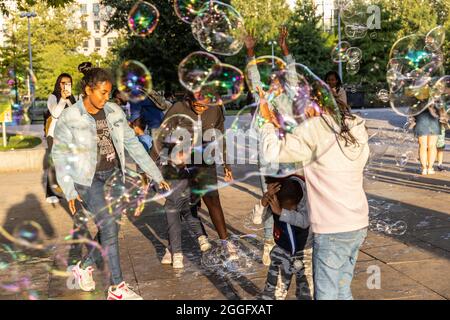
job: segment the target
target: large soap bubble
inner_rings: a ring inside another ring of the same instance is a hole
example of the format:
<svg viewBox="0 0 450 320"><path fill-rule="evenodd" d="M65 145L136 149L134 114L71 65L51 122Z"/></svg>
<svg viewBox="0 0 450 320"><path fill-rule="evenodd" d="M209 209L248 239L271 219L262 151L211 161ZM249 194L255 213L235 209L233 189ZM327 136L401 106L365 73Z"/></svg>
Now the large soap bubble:
<svg viewBox="0 0 450 320"><path fill-rule="evenodd" d="M159 12L155 6L149 3L142 1L138 1L129 12L128 20L128 24L131 31L135 34L139 36L144 37L152 33L155 29L158 23L159 19Z"/></svg>
<svg viewBox="0 0 450 320"><path fill-rule="evenodd" d="M206 51L217 54L229 56L237 54L242 48L244 44L243 39L245 32L243 19L239 13L232 6L216 1L210 1L205 4L191 24L193 36L197 39L199 43Z"/></svg>
<svg viewBox="0 0 450 320"><path fill-rule="evenodd" d="M215 56L206 52L198 51L190 54L179 64L178 69L178 74L180 83L188 90L192 92L199 90L211 74L213 69L213 68L217 69L220 62Z"/></svg>
<svg viewBox="0 0 450 320"><path fill-rule="evenodd" d="M135 102L141 101L145 99L147 95L152 89L152 79L151 75L146 66L139 62L134 60L130 60L124 62L119 69L117 73L117 85L118 89L124 93L130 101Z"/></svg>

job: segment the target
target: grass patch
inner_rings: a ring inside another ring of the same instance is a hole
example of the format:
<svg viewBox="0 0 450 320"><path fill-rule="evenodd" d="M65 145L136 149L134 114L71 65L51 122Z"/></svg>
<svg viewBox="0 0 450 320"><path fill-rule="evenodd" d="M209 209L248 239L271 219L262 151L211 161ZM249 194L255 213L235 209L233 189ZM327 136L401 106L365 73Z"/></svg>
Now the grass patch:
<svg viewBox="0 0 450 320"><path fill-rule="evenodd" d="M7 151L21 149L26 149L33 148L39 145L42 141L40 138L32 136L22 135L15 135L7 134L7 145L5 148L3 145L3 137L0 133L0 151Z"/></svg>

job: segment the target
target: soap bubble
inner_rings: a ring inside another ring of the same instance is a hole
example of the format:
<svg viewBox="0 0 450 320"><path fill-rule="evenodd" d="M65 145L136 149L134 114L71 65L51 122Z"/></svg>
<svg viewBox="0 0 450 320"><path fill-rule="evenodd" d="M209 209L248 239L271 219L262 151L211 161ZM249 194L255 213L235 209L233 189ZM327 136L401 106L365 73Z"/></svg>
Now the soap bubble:
<svg viewBox="0 0 450 320"><path fill-rule="evenodd" d="M24 221L14 228L13 235L16 244L26 247L38 247L42 248L42 246L44 239L44 232L40 224L34 221L28 221Z"/></svg>
<svg viewBox="0 0 450 320"><path fill-rule="evenodd" d="M338 63L339 61L346 62L350 59L349 58L347 54L347 50L351 47L350 43L346 41L341 41L339 47L339 43L332 49L331 56L333 62Z"/></svg>
<svg viewBox="0 0 450 320"><path fill-rule="evenodd" d="M396 164L398 166L402 168L406 166L408 162L412 159L414 159L415 154L411 151L405 151L407 152L399 151L401 152L397 152L395 156Z"/></svg>
<svg viewBox="0 0 450 320"><path fill-rule="evenodd" d="M436 51L440 50L440 49L444 43L445 39L445 28L441 26L438 26L429 31L425 37L425 40L426 48L430 50L431 51Z"/></svg>
<svg viewBox="0 0 450 320"><path fill-rule="evenodd" d="M141 101L145 99L148 92L152 90L152 78L150 73L146 67L141 63L137 61L133 60L129 60L124 62L119 69L117 75L117 85L118 89L124 93L130 101L135 102Z"/></svg>
<svg viewBox="0 0 450 320"><path fill-rule="evenodd" d="M156 7L149 3L142 1L138 1L132 8L129 13L128 18L128 25L131 31L136 35L143 37L147 36L152 33L155 29L158 23L160 14Z"/></svg>
<svg viewBox="0 0 450 320"><path fill-rule="evenodd" d="M237 54L242 48L244 44L243 39L245 32L243 19L239 13L232 6L216 1L210 1L205 4L191 24L193 35L204 49L209 52L229 56Z"/></svg>
<svg viewBox="0 0 450 320"><path fill-rule="evenodd" d="M118 170L107 180L104 187L105 197L108 207L109 213L117 219L117 223L120 219L121 215L133 215L140 212L144 209L144 205L148 189L148 185L142 177L141 175L129 169L126 169L123 176L122 172Z"/></svg>
<svg viewBox="0 0 450 320"><path fill-rule="evenodd" d="M249 88L253 92L256 87L260 87L265 91L269 89L271 83L273 78L278 74L282 73L286 68L286 63L281 59L277 57L273 56L262 56L250 61L247 65L245 71L247 83ZM252 83L252 78L250 74L256 71L255 66L260 76L260 83Z"/></svg>
<svg viewBox="0 0 450 320"><path fill-rule="evenodd" d="M210 2L210 0L174 0L174 9L177 16L184 22L189 24L193 22L193 21L206 4Z"/></svg>
<svg viewBox="0 0 450 320"><path fill-rule="evenodd" d="M362 52L360 48L355 47L351 47L347 49L346 54L348 57L348 62L352 64L354 64L359 63L362 57Z"/></svg>
<svg viewBox="0 0 450 320"><path fill-rule="evenodd" d="M382 90L378 91L377 96L379 100L386 103L387 102L389 102L389 92L385 89L380 89Z"/></svg>
<svg viewBox="0 0 450 320"><path fill-rule="evenodd" d="M359 62L355 63L348 62L346 65L346 70L349 75L354 75L358 73L360 68L360 64Z"/></svg>
<svg viewBox="0 0 450 320"><path fill-rule="evenodd" d="M414 34L402 38L395 42L390 51L389 60L386 77L389 87L391 93L390 98L391 106L396 113L406 116L413 116L418 114L427 108L431 101L430 96L430 88L433 82L433 78L438 77L442 75L443 54L439 50L439 41L429 40L434 39L432 35L425 37L421 35ZM434 46L431 51L429 45L427 45L427 41Z"/></svg>
<svg viewBox="0 0 450 320"><path fill-rule="evenodd" d="M235 67L227 64L216 64L213 68L211 73L202 85L200 89L194 92L194 96L199 103L210 106L219 106L235 100L239 98L244 88L244 77L242 72Z"/></svg>
<svg viewBox="0 0 450 320"><path fill-rule="evenodd" d="M220 62L214 55L204 52L198 51L190 54L179 64L178 69L178 74L180 82L185 88L192 92L199 90L203 84L211 74L214 67L217 69Z"/></svg>
<svg viewBox="0 0 450 320"><path fill-rule="evenodd" d="M444 108L449 114L450 110L450 76L446 75L438 79L431 88L431 93L430 95L432 100L437 108Z"/></svg>
<svg viewBox="0 0 450 320"><path fill-rule="evenodd" d="M202 128L199 127L196 121L186 115L181 114L177 114L171 116L164 120L159 129L156 130L154 137L156 151L160 156L163 163L169 160L176 162L176 163L181 162L191 163L191 159L190 157L200 138Z"/></svg>

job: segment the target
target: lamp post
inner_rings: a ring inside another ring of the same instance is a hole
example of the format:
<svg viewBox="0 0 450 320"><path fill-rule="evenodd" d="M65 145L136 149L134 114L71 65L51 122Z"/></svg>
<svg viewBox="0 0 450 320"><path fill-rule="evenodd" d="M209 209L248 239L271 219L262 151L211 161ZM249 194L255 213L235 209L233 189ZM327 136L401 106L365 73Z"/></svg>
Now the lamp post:
<svg viewBox="0 0 450 320"><path fill-rule="evenodd" d="M271 50L272 54L272 68L276 67L275 66L274 61L274 46L277 42L273 40L272 40L267 43L270 45L271 45L272 51Z"/></svg>
<svg viewBox="0 0 450 320"><path fill-rule="evenodd" d="M339 58L338 69L339 77L340 77L342 82L344 82L343 77L342 63L341 56L341 37L342 39L341 32L341 17L340 10L340 6L339 4L337 11L338 9L338 46Z"/></svg>
<svg viewBox="0 0 450 320"><path fill-rule="evenodd" d="M32 84L33 65L32 64L32 56L31 35L31 31L30 18L36 17L38 15L34 12L24 12L20 14L21 19L22 18L26 17L28 20L28 39L29 59L29 80L30 100L32 106L34 103L34 88Z"/></svg>

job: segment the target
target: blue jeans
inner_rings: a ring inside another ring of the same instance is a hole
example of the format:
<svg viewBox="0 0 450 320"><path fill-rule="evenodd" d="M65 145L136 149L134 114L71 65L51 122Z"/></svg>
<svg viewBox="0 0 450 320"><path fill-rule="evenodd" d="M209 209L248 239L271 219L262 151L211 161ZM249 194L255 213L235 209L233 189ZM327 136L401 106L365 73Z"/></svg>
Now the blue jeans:
<svg viewBox="0 0 450 320"><path fill-rule="evenodd" d="M118 233L119 233L119 223L121 216L121 212L115 212L109 213L107 204L105 200L104 188L106 182L113 174L114 170L110 171L96 172L91 187L75 184L75 189L83 201L82 203L93 216L95 222L98 229L98 233L95 239L98 239L103 251L106 252L107 259L111 275L111 284L114 285L120 284L123 280L120 264L119 247ZM82 260L81 267L85 268L94 264L101 260L101 256L99 250L91 250L87 256Z"/></svg>
<svg viewBox="0 0 450 320"><path fill-rule="evenodd" d="M328 234L314 234L313 255L314 296L316 300L352 300L351 285L354 270L357 259L359 249L367 235L367 227L356 231Z"/></svg>

